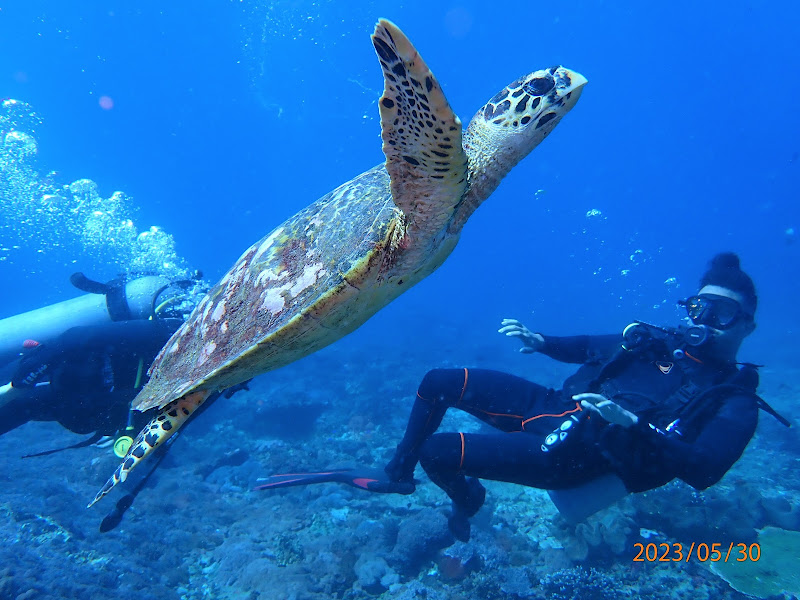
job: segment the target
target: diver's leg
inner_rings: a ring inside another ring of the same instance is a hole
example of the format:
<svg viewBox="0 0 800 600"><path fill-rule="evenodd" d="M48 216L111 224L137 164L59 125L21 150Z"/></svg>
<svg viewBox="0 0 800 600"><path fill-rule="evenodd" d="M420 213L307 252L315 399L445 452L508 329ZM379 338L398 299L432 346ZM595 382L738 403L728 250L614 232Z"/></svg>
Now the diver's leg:
<svg viewBox="0 0 800 600"><path fill-rule="evenodd" d="M453 502L453 511L450 521L451 532L459 539L469 539L469 518L478 512L485 499L485 491L478 478L502 481L546 489L561 489L577 485L609 471L610 467L601 456L580 443L569 444L547 451L542 450L543 439L539 435L524 433L486 434L440 433L431 436L420 449L420 463L432 481L446 492Z"/></svg>
<svg viewBox="0 0 800 600"><path fill-rule="evenodd" d="M435 369L427 373L420 384L404 436L385 471L392 481L411 481L418 460L420 447L438 428L448 408L453 407L469 413L501 431L522 431L526 420L531 415L551 410L554 396L553 391L518 377L501 372L481 369Z"/></svg>
<svg viewBox="0 0 800 600"><path fill-rule="evenodd" d="M391 481L413 481L413 475L418 459L420 446L439 426L448 407L445 403L427 399L418 391L417 396L414 402L405 432L401 442L397 445L394 456L386 466L384 470ZM423 379L423 385L429 377L430 373Z"/></svg>

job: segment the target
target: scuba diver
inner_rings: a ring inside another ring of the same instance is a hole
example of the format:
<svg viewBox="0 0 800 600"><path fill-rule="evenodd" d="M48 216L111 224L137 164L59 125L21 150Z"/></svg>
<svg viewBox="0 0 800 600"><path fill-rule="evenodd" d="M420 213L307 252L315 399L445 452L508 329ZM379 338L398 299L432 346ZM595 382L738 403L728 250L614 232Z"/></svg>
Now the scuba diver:
<svg viewBox="0 0 800 600"><path fill-rule="evenodd" d="M91 292L83 296L0 321L0 356L16 358L3 371L12 373L8 383L0 387L0 436L30 421L55 421L76 434L95 433L90 444L105 436L117 436L115 452L121 452L130 437L126 433L145 423L148 417L130 412L130 403L146 380L147 370L161 348L182 323L192 306L187 306L187 290L194 282L171 282L162 277L150 275L132 279L120 278L108 283L95 282L76 272L70 281L81 290Z"/></svg>
<svg viewBox="0 0 800 600"><path fill-rule="evenodd" d="M130 403L146 380L146 372L157 354L183 320L175 318L161 318L153 320L130 320L72 327L51 341L43 343L30 339L10 382L3 387L4 392L0 397L0 436L30 421L55 421L74 433L83 434L95 433L98 439L102 436L123 435L125 431L144 425L148 416L138 412L135 420L130 414Z"/></svg>
<svg viewBox="0 0 800 600"><path fill-rule="evenodd" d="M154 415L131 410L131 402L147 380L147 371L158 353L192 310L202 286L199 273L193 280L173 281L154 275L131 278L122 277L107 283L92 281L79 272L70 277L73 285L88 293L79 297L9 318L0 321L0 356L10 361L2 370L8 383L0 387L0 436L30 421L55 421L76 434L93 434L89 438L65 448L59 448L24 456L28 458L93 444L103 447L111 445L116 456L125 456L136 434ZM125 500L129 504L147 480L148 474ZM120 519L127 506L117 515Z"/></svg>
<svg viewBox="0 0 800 600"><path fill-rule="evenodd" d="M318 473L279 475L266 478L258 490L325 481L339 481L374 492L409 494L415 490L414 471L418 463L453 502L448 525L455 538L466 542L470 536L470 518L483 506L486 492L479 479L504 481L548 490L557 507L568 520L578 521L630 493L654 489L678 478L700 491L716 483L740 457L756 429L759 407L789 426L788 422L757 396L758 374L755 365L735 361L741 343L755 329L756 291L751 278L741 270L738 255L723 252L714 257L695 296L678 303L687 310L686 324L675 329L634 322L620 335L557 337L530 332L520 321L504 319L500 333L521 339L524 353L540 352L559 361L582 365L557 391L510 374L482 369L435 369L426 374L419 387L404 436L384 470L343 469ZM464 410L500 432L496 433L436 432L448 408Z"/></svg>

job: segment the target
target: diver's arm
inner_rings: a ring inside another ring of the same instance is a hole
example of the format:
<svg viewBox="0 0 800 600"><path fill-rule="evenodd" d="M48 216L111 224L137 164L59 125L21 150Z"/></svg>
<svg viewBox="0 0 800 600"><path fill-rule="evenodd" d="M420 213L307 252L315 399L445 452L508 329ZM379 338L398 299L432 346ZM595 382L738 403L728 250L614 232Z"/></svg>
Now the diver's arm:
<svg viewBox="0 0 800 600"><path fill-rule="evenodd" d="M172 334L183 322L178 319L158 319L154 320L135 320L105 323L101 325L71 327L53 341L41 345L28 351L23 357L12 378L13 388L29 388L49 378L52 366L67 360L80 360L84 357L97 352L103 352L116 348L115 352L132 355L155 354L162 348Z"/></svg>
<svg viewBox="0 0 800 600"><path fill-rule="evenodd" d="M36 396L33 392L35 388L31 387L15 387L12 382L7 383L7 384L0 386L0 408L1 408L9 403L23 398Z"/></svg>
<svg viewBox="0 0 800 600"><path fill-rule="evenodd" d="M518 352L528 354L540 351L544 343L543 335L531 332L523 323L515 319L506 319L502 319L501 328L497 331L509 337L514 337L520 340L522 346Z"/></svg>
<svg viewBox="0 0 800 600"><path fill-rule="evenodd" d="M608 335L591 335L569 336L563 337L543 335L544 342L540 352L560 362L581 364L610 357L620 348L623 337L619 334L610 334Z"/></svg>
<svg viewBox="0 0 800 600"><path fill-rule="evenodd" d="M15 370L10 383L13 391L9 390L9 394L16 395L17 392L31 389L39 383L49 380L51 363L52 364L60 350L51 343L44 344L28 349L20 360Z"/></svg>
<svg viewBox="0 0 800 600"><path fill-rule="evenodd" d="M652 442L658 448L666 463L673 471L676 476L698 490L705 489L718 482L741 456L755 431L758 418L758 408L752 396L737 394L726 399L719 410L702 430L694 442L687 442L677 434L661 432L641 419L634 427L639 429L644 437Z"/></svg>
<svg viewBox="0 0 800 600"><path fill-rule="evenodd" d="M11 382L10 382L0 387L0 409L11 401L19 392L16 388L14 388Z"/></svg>
<svg viewBox="0 0 800 600"><path fill-rule="evenodd" d="M33 419L38 407L38 403L46 394L47 387L14 387L10 382L0 387L0 436L20 426Z"/></svg>
<svg viewBox="0 0 800 600"><path fill-rule="evenodd" d="M101 350L111 346L122 347L131 352L157 352L166 342L182 322L177 319L166 319L144 320L131 320L106 323L102 325L74 327L63 333L55 343L62 353L87 352Z"/></svg>
<svg viewBox="0 0 800 600"><path fill-rule="evenodd" d="M561 362L580 364L610 357L619 348L622 341L622 336L617 334L587 336L589 335L563 337L547 336L530 330L522 323L515 319L503 319L499 333L519 339L523 346L518 351L529 354L539 352Z"/></svg>

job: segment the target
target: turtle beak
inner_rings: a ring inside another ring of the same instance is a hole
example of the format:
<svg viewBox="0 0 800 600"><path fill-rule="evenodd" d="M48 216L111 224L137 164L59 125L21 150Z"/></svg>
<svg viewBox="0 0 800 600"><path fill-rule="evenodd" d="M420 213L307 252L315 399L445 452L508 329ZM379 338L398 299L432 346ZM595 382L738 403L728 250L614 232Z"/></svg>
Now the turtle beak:
<svg viewBox="0 0 800 600"><path fill-rule="evenodd" d="M584 86L588 83L587 79L579 73L563 67L558 67L554 75L557 87L564 102L567 111L572 109L580 97Z"/></svg>

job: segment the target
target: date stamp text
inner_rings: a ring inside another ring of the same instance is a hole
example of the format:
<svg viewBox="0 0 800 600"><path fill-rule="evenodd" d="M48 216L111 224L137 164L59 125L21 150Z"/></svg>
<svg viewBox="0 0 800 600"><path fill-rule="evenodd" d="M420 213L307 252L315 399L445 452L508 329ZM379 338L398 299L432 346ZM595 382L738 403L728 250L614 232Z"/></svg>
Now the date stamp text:
<svg viewBox="0 0 800 600"><path fill-rule="evenodd" d="M633 547L637 552L633 558L633 562L688 562L693 559L702 562L744 562L748 561L757 562L761 556L761 549L758 543L747 544L730 542L727 546L720 543L693 542L688 547L682 543L649 543L645 544L636 542Z"/></svg>

